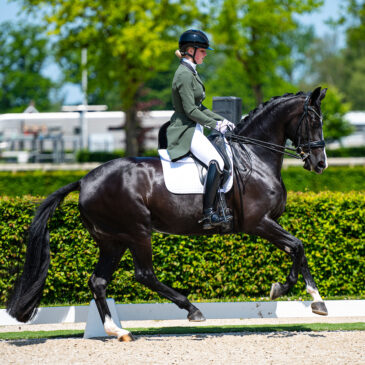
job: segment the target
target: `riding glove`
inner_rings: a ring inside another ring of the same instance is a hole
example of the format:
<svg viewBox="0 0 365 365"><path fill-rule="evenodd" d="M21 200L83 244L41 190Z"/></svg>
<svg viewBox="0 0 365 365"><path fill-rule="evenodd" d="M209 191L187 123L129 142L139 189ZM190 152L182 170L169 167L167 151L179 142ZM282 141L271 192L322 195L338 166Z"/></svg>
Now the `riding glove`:
<svg viewBox="0 0 365 365"><path fill-rule="evenodd" d="M232 130L235 128L235 124L231 122L226 119L222 120L224 121L217 121L217 123L215 129L221 133L224 134L225 134L228 128L228 130Z"/></svg>

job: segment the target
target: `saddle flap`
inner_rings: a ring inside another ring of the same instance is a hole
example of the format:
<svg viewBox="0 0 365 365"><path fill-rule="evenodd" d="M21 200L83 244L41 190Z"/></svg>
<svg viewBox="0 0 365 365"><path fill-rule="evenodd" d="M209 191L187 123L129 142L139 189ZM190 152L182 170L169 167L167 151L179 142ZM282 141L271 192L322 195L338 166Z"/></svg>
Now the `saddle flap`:
<svg viewBox="0 0 365 365"><path fill-rule="evenodd" d="M200 164L196 164L196 160L189 156L173 162L170 158L166 149L158 149L163 170L165 185L170 192L177 194L204 194L204 189L205 177L207 169ZM220 190L226 193L232 188L233 182L233 177L230 173L228 177Z"/></svg>

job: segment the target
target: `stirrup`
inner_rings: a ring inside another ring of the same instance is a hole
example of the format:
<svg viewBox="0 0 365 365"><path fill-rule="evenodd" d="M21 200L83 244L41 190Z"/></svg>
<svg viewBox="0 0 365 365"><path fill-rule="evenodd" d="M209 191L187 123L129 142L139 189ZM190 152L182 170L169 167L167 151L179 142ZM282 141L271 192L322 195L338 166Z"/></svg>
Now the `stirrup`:
<svg viewBox="0 0 365 365"><path fill-rule="evenodd" d="M233 216L232 211L228 208L223 209L225 210L221 209L220 208L219 212L220 215L223 219L225 223L229 223L229 222L233 221Z"/></svg>
<svg viewBox="0 0 365 365"><path fill-rule="evenodd" d="M206 230L221 226L222 225L226 223L225 219L216 212L213 211L213 209L210 209L206 214L205 212L204 217L198 222L203 224L203 229Z"/></svg>

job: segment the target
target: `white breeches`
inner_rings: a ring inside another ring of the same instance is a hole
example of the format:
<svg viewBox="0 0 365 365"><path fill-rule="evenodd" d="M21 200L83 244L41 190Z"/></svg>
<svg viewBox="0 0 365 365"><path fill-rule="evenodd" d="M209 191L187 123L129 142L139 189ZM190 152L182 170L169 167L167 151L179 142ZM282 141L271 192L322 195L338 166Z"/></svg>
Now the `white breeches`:
<svg viewBox="0 0 365 365"><path fill-rule="evenodd" d="M190 150L195 157L208 167L211 161L215 159L218 163L220 170L223 171L224 166L224 162L222 158L215 148L204 134L203 131L203 127L197 123L194 134L192 140Z"/></svg>

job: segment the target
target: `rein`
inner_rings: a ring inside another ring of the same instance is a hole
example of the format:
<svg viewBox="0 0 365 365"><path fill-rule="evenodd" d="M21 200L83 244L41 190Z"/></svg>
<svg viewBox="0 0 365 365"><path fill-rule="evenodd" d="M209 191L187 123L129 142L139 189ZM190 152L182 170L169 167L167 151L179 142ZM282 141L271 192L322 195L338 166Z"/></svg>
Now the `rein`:
<svg viewBox="0 0 365 365"><path fill-rule="evenodd" d="M311 153L311 149L320 148L325 148L325 140L312 141L310 140L309 131L309 120L308 116L309 111L313 112L320 120L322 123L322 118L316 111L313 107L309 106L309 102L311 94L306 97L305 103L303 109L304 109L298 124L295 137L295 140L297 140L296 148L288 147L256 139L249 137L243 136L236 134L231 131L226 131L225 136L227 139L232 141L246 144L250 144L266 148L275 152L287 155L305 161L309 157ZM307 139L306 143L301 143L301 139L300 130L304 128L307 135Z"/></svg>

